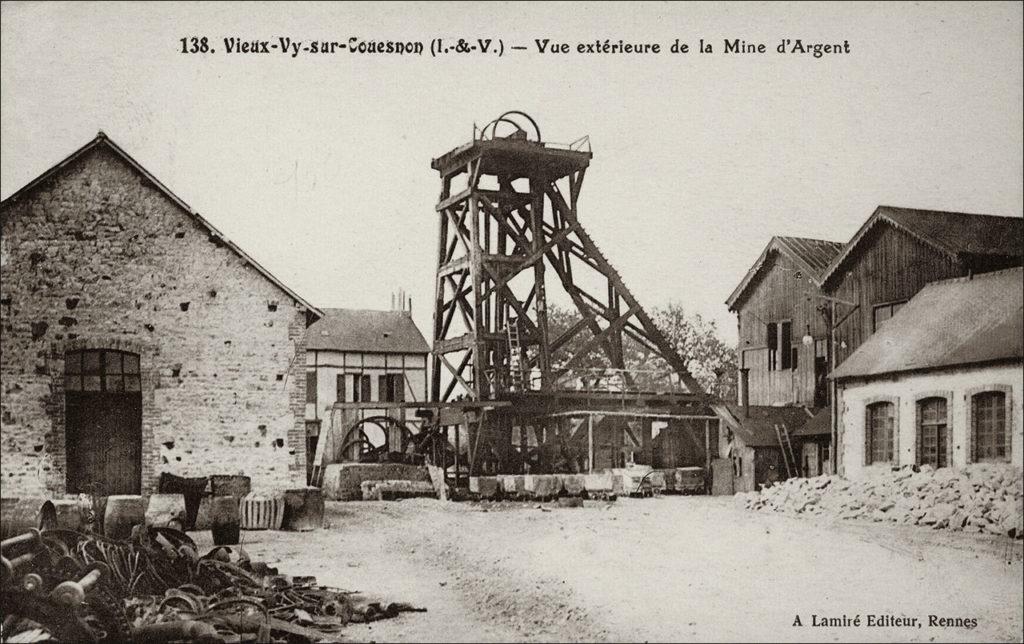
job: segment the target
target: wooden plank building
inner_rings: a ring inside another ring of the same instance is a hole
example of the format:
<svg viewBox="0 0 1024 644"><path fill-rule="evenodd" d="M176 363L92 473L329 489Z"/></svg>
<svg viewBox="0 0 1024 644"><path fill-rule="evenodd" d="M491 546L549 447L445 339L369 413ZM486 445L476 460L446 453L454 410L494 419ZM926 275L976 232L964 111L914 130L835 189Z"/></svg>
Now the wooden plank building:
<svg viewBox="0 0 1024 644"><path fill-rule="evenodd" d="M930 282L998 270L1024 264L1024 229L1021 218L879 206L848 243L791 237L773 237L725 303L737 314L740 371L739 416L753 426L747 436L722 437L722 446L732 445L733 459L749 446L761 452L776 450L776 455L762 455L761 461L785 463L783 441L773 441L775 425L785 425L792 446L790 474L811 476L839 469L832 461L839 413L830 403L834 395L827 376ZM776 476L734 469L737 476L751 478L737 484L736 489L752 489ZM786 407L804 407L806 419L777 409Z"/></svg>

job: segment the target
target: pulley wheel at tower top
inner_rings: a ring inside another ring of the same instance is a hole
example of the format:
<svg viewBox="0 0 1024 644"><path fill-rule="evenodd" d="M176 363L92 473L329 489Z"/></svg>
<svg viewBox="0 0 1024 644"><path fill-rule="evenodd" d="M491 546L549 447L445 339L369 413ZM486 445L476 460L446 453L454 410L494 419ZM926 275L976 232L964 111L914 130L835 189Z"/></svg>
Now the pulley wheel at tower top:
<svg viewBox="0 0 1024 644"><path fill-rule="evenodd" d="M480 140L501 138L518 139L541 143L542 139L541 132L538 125L534 119L524 112L517 110L511 110L504 113L486 125L481 131ZM516 130L512 133L507 135L498 135L498 128L500 124L510 125ZM532 130L533 138L531 139L529 130Z"/></svg>

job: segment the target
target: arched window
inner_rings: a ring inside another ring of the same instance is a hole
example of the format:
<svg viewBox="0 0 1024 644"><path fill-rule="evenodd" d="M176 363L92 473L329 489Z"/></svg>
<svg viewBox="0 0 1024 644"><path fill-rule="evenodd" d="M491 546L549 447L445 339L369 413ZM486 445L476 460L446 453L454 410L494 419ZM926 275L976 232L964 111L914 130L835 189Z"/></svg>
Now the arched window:
<svg viewBox="0 0 1024 644"><path fill-rule="evenodd" d="M990 460L1008 460L1010 456L1006 408L1006 394L1001 391L985 391L972 396L971 400L972 432L972 451L975 461Z"/></svg>
<svg viewBox="0 0 1024 644"><path fill-rule="evenodd" d="M894 451L895 405L890 402L876 402L867 406L866 413L866 464L892 462Z"/></svg>
<svg viewBox="0 0 1024 644"><path fill-rule="evenodd" d="M918 422L917 433L918 463L931 465L937 468L949 466L949 442L946 399L941 397L930 397L917 402L917 418Z"/></svg>

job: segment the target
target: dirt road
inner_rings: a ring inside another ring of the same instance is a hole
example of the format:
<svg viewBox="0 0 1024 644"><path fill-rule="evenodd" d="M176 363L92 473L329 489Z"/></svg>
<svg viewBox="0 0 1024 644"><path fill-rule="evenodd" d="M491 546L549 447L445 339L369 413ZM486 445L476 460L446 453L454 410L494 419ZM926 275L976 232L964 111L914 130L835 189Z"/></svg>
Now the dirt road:
<svg viewBox="0 0 1024 644"><path fill-rule="evenodd" d="M371 598L426 606L428 612L401 615L398 619L346 628L347 641L506 641L511 640L710 641L1022 641L1024 605L1021 545L1004 540L925 530L915 527L842 522L824 525L811 520L738 510L728 498L663 497L611 503L588 502L584 508L543 510L528 504L446 504L429 500L328 504L329 529L312 533L244 533L248 552L288 573L317 575L322 583L363 591ZM977 620L974 628L929 626L929 618ZM859 615L859 625L814 626L825 617L834 625L851 622ZM867 625L871 615L884 625ZM896 618L917 624L897 625Z"/></svg>

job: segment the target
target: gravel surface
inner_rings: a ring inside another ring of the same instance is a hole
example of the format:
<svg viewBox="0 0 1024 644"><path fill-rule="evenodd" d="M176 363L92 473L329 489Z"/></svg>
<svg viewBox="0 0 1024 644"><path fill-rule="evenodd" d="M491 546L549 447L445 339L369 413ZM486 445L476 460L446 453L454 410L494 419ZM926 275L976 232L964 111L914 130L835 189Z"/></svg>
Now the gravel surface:
<svg viewBox="0 0 1024 644"><path fill-rule="evenodd" d="M508 503L443 503L426 499L328 504L329 529L308 533L244 532L244 547L255 558L280 567L284 574L316 574L321 583L362 591L368 600L409 602L429 609L390 620L349 626L343 633L345 641L673 641L1022 641L1024 594L1021 544L1007 539L902 526L752 513L735 508L730 497L667 497L586 503L583 509ZM920 626L866 626L868 615L917 618ZM978 620L974 628L928 626L929 616ZM812 626L812 616L835 618L860 616L860 626Z"/></svg>

